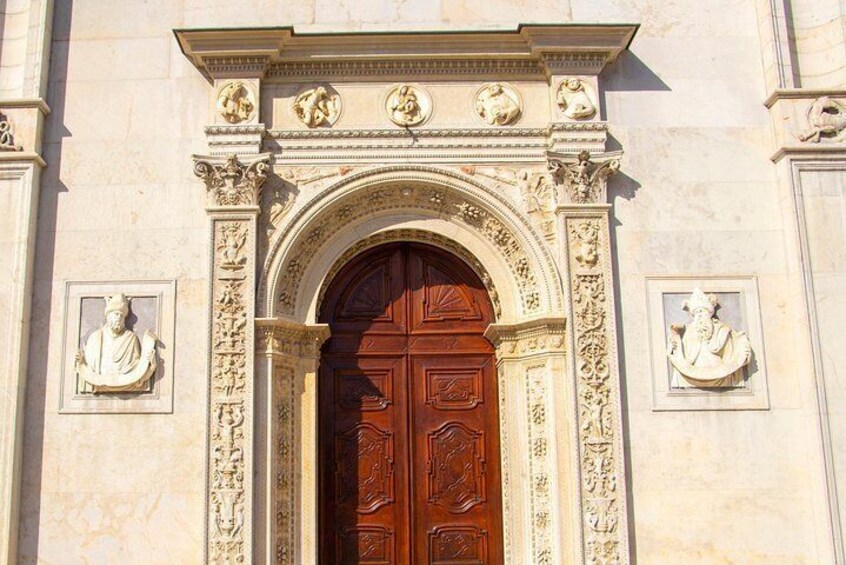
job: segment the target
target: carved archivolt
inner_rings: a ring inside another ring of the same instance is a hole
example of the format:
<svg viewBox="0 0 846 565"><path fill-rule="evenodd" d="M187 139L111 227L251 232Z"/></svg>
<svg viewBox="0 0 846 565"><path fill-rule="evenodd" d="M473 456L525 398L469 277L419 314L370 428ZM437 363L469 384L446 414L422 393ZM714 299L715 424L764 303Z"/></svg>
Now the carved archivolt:
<svg viewBox="0 0 846 565"><path fill-rule="evenodd" d="M484 266L465 248L455 241L436 233L413 229L398 229L378 233L363 239L345 251L335 262L327 274L319 293L317 310L319 311L326 290L338 271L354 257L367 249L386 243L398 241L412 241L428 243L449 251L463 260L476 274L485 286L494 308L495 315L498 319L502 314L502 310L499 295L490 276Z"/></svg>
<svg viewBox="0 0 846 565"><path fill-rule="evenodd" d="M352 175L347 181L328 188L292 219L285 239L274 244L268 262L268 270L273 269L274 279L266 279L272 295L268 294L270 311L293 316L303 276L309 264L327 242L342 231L369 217L413 211L459 223L477 232L495 248L511 272L524 314L541 313L545 308L555 310L561 307L560 294L552 282L558 273L549 252L539 242L528 248L523 238L534 233L514 207L498 195L494 195L487 189L476 191L481 185L472 182L474 190L469 190L465 180L456 173L427 167L389 167ZM342 192L342 197L331 197Z"/></svg>

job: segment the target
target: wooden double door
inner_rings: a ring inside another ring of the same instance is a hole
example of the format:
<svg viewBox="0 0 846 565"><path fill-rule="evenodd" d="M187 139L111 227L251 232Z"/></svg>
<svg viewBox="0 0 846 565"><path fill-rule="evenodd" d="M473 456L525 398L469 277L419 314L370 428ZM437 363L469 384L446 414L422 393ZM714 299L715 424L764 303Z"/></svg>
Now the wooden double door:
<svg viewBox="0 0 846 565"><path fill-rule="evenodd" d="M493 349L482 333L494 318L489 298L477 276L459 259L439 249L419 244L402 243L380 246L357 257L334 277L324 300L320 319L331 326L331 337L323 347L319 380L319 443L320 555L322 564L426 564L449 565L502 564L502 530L497 382Z"/></svg>

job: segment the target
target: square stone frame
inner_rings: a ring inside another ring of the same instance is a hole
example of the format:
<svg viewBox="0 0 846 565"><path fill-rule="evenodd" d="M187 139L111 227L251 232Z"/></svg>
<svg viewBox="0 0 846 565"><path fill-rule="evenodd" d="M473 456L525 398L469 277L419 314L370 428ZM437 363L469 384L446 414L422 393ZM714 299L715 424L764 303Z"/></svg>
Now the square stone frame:
<svg viewBox="0 0 846 565"><path fill-rule="evenodd" d="M60 385L59 414L118 414L173 413L174 352L175 336L175 302L176 280L153 280L149 281L66 281L63 324L62 372ZM153 377L153 386L150 392L136 392L91 394L77 394L74 367L74 360L80 338L81 300L85 298L99 298L119 292L131 297L156 297L156 323L158 342L157 350L158 366Z"/></svg>
<svg viewBox="0 0 846 565"><path fill-rule="evenodd" d="M652 411L758 410L769 410L769 404L765 358L757 279L754 275L702 275L698 276L646 276L646 302L649 334L650 372L652 379ZM668 293L690 293L697 286L707 293L739 293L741 297L741 311L752 347L753 363L744 388L733 389L693 388L674 390L670 388L666 354L667 330L664 323L665 317L663 296Z"/></svg>

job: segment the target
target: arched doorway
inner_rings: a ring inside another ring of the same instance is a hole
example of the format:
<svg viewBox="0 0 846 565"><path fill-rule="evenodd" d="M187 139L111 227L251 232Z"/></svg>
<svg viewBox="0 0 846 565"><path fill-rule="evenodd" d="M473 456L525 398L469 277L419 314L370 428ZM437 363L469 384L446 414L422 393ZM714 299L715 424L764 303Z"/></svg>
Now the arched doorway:
<svg viewBox="0 0 846 565"><path fill-rule="evenodd" d="M463 261L436 247L414 243L393 243L364 251L338 272L325 294L319 318L331 327L331 337L323 346L318 386L319 442L320 556L322 564L339 563L477 563L502 564L502 512L496 367L493 348L483 333L495 316L482 282Z"/></svg>

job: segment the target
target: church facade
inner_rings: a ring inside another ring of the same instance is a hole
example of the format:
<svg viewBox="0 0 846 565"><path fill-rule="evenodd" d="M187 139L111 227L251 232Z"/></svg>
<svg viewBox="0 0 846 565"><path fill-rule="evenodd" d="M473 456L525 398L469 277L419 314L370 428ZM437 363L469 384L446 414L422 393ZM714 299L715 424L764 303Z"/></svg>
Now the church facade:
<svg viewBox="0 0 846 565"><path fill-rule="evenodd" d="M131 2L12 0L0 5L0 170L2 283L0 287L0 388L0 561L11 563L430 563L434 564L845 563L842 517L846 509L846 397L843 392L846 283L846 57L842 7L836 2L797 0L698 2L489 1Z"/></svg>

